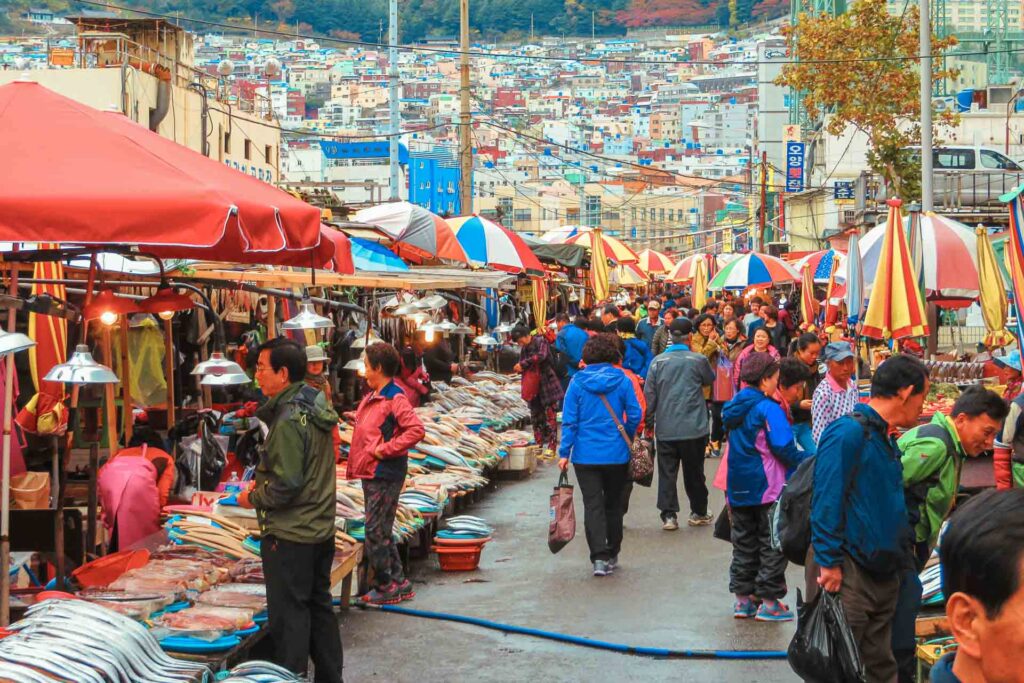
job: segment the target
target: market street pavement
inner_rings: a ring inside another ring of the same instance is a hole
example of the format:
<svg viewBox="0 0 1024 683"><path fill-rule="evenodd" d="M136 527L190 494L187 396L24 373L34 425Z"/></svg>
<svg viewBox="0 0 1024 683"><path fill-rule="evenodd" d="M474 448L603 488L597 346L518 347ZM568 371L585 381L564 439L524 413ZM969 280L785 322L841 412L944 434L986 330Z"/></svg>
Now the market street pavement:
<svg viewBox="0 0 1024 683"><path fill-rule="evenodd" d="M466 513L486 518L495 528L494 540L485 547L479 571L468 573L440 572L435 557L413 563L412 577L418 596L403 607L473 616L504 623L631 645L678 649L786 649L796 625L734 620L727 578L731 546L712 537L712 528L683 526L676 532L661 531L654 490L636 486L627 517L620 569L612 577L592 578L582 524L582 503L576 490L577 538L555 556L547 549L548 499L557 477L557 467L548 464L522 482L502 482ZM479 682L548 681L651 681L766 682L799 681L784 661L660 660L624 655L449 622L353 609L342 618L346 682L382 681L415 682L474 680ZM791 567L788 572L790 591L787 602L795 607L795 590L801 583L802 567ZM711 509L716 514L723 507L723 493L712 488ZM709 484L720 461L706 462ZM680 479L680 499L686 508Z"/></svg>

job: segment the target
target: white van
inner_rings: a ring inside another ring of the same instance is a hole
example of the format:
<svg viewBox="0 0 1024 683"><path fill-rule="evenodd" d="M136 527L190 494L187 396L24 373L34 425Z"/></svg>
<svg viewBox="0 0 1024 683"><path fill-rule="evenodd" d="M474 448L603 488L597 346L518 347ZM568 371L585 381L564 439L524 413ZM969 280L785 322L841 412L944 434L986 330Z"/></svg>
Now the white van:
<svg viewBox="0 0 1024 683"><path fill-rule="evenodd" d="M936 206L951 208L999 204L999 197L1019 186L1024 180L1024 168L1001 152L993 148L981 146L955 146L951 145L932 149L933 169L933 200ZM919 154L920 147L910 148Z"/></svg>

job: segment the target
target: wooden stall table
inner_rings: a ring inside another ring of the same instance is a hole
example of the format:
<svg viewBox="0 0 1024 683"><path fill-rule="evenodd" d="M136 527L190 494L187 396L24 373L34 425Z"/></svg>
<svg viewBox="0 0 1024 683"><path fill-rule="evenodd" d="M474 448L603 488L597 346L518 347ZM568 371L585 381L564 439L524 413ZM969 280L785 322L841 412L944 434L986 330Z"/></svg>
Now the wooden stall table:
<svg viewBox="0 0 1024 683"><path fill-rule="evenodd" d="M331 572L331 593L341 583L340 608L343 612L349 609L352 596L352 579L362 559L364 546L359 543L352 552L345 554L336 554Z"/></svg>

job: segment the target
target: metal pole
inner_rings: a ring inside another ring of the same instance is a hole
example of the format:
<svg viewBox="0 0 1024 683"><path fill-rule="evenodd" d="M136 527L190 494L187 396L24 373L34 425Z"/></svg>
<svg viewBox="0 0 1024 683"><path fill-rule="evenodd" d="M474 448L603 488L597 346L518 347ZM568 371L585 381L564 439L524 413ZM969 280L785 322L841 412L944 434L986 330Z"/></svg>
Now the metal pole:
<svg viewBox="0 0 1024 683"><path fill-rule="evenodd" d="M766 226L767 202L767 153L763 151L760 165L761 173L761 182L760 195L761 199L757 248L763 251Z"/></svg>
<svg viewBox="0 0 1024 683"><path fill-rule="evenodd" d="M0 491L0 626L5 627L10 623L10 539L9 535L10 515L10 478L13 420L13 392L16 369L13 352L6 356L6 372L4 386L4 412L2 450L2 487ZM14 308L7 308L7 331L12 333L16 331L16 313ZM11 292L17 293L18 269L14 266L11 270Z"/></svg>
<svg viewBox="0 0 1024 683"><path fill-rule="evenodd" d="M389 90L389 104L390 126L389 152L390 188L390 201L396 201L400 200L399 153L399 135L400 129L398 51L398 0L389 0L389 66L388 70Z"/></svg>
<svg viewBox="0 0 1024 683"><path fill-rule="evenodd" d="M472 161L469 57L469 0L460 0L460 115L459 138L460 174L460 214L465 215L473 214Z"/></svg>
<svg viewBox="0 0 1024 683"><path fill-rule="evenodd" d="M922 213L933 210L933 170L932 147L932 112L931 108L932 80L931 33L929 0L919 0L920 23L919 28L920 73L921 171Z"/></svg>

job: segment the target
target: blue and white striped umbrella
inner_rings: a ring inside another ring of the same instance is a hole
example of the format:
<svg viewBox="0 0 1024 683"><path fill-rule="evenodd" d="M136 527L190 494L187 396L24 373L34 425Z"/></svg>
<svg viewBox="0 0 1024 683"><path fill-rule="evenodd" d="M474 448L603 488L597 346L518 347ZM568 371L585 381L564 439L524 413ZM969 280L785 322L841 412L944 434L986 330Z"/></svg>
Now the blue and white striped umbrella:
<svg viewBox="0 0 1024 683"><path fill-rule="evenodd" d="M382 272L403 272L409 270L409 266L399 257L381 244L355 237L350 237L351 251L354 266L357 271Z"/></svg>

